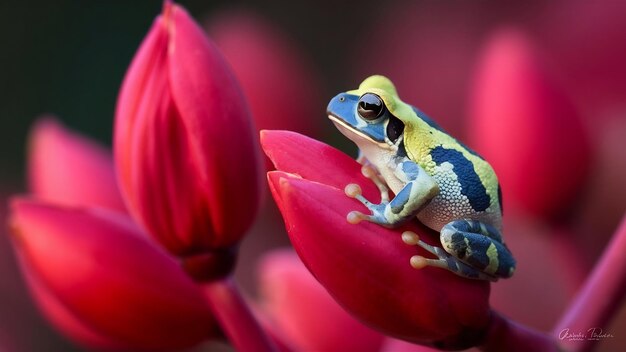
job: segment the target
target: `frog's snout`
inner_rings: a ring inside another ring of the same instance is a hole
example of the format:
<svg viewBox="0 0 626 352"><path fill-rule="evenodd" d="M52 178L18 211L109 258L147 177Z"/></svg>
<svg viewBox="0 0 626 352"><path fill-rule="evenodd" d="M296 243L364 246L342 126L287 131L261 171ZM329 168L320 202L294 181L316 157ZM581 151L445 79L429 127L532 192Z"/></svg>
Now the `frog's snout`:
<svg viewBox="0 0 626 352"><path fill-rule="evenodd" d="M348 101L346 93L340 93L331 99L327 107L327 114L337 116L341 113L339 112L345 110L345 106Z"/></svg>
<svg viewBox="0 0 626 352"><path fill-rule="evenodd" d="M340 93L331 99L327 107L327 115L336 117L344 120L348 119L354 115L355 108L358 101L358 96L346 93Z"/></svg>

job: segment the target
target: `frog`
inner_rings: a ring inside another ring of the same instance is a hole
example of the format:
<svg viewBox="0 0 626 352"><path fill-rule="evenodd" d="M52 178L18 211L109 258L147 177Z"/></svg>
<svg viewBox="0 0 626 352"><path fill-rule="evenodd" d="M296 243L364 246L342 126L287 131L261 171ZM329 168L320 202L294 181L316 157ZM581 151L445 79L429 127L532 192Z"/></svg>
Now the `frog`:
<svg viewBox="0 0 626 352"><path fill-rule="evenodd" d="M344 191L346 195L359 201L369 210L369 215L356 210L347 213L346 220L352 224L368 221L389 228L397 228L414 219L438 233L441 247L426 243L413 231L402 231L401 238L405 244L423 248L435 258L418 255L410 256L409 263L415 270L430 267L445 269L465 278L494 281L512 277L517 263L502 237L502 193L495 171L484 158L448 133L419 109L402 101L392 81L383 75L374 75L365 79L358 88L341 93L332 98L327 107L327 116L339 131L359 147L358 160L362 165L362 174L373 182L380 192L380 204L364 198L360 185L355 183L347 184ZM388 194L393 191L393 198Z"/></svg>

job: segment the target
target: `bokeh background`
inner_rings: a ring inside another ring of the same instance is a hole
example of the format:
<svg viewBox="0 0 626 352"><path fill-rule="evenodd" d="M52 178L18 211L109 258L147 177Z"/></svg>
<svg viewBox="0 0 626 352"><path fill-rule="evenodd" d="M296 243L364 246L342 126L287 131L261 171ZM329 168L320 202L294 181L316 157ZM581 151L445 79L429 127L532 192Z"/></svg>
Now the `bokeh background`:
<svg viewBox="0 0 626 352"><path fill-rule="evenodd" d="M555 221L518 212L507 219L507 227L516 229L506 236L514 251L523 251L536 258L519 280L494 285L493 305L519 320L540 329L550 329L601 251L626 209L626 146L626 4L609 0L593 2L579 0L506 2L496 1L328 1L179 1L209 32L239 75L258 123L263 128L296 129L354 154L355 148L340 136L324 116L326 102L336 93L354 88L368 74L383 73L395 81L403 99L418 106L463 141L474 135L470 111L477 73L486 49L499 34L514 32L523 35L547 76L574 107L593 148L588 160L586 181L566 220ZM115 99L126 67L161 6L160 1L44 1L4 2L0 4L0 56L3 68L0 77L0 216L6 216L6 199L12 194L27 192L26 171L28 130L37 117L45 113L53 114L68 127L110 146ZM23 351L64 351L81 350L54 331L39 313L24 288L4 227L0 239L0 350ZM256 295L256 266L259 255L270 248L289 245L279 216L269 199L249 238L244 241L237 277L251 297ZM615 337L601 343L601 350L612 351L626 345L626 311L622 307L619 319L608 328ZM549 261L553 252L572 246L579 249L560 267ZM553 277L532 275L548 271ZM546 237L558 240L543 243Z"/></svg>

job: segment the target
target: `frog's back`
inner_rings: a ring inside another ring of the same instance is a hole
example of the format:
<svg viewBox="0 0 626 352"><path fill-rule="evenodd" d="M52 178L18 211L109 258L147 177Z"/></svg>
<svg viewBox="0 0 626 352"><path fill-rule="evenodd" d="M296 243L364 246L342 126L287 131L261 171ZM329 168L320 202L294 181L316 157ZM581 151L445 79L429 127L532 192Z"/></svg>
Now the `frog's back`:
<svg viewBox="0 0 626 352"><path fill-rule="evenodd" d="M482 157L448 134L419 110L414 108L421 122L405 128L414 130L406 134L405 146L409 157L420 165L438 184L440 188L439 194L417 216L422 223L436 230L440 230L444 225L451 221L461 219L470 219L482 221L501 230L501 193L494 170Z"/></svg>

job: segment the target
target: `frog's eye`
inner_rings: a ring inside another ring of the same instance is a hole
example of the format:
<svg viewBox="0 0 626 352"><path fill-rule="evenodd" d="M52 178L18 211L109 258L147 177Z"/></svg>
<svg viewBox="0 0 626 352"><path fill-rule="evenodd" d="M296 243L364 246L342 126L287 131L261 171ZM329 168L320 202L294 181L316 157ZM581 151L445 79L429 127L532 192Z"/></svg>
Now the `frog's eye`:
<svg viewBox="0 0 626 352"><path fill-rule="evenodd" d="M357 111L360 117L361 117L367 121L372 121L380 117L385 109L384 103L380 97L371 93L367 93L360 97L358 102Z"/></svg>

